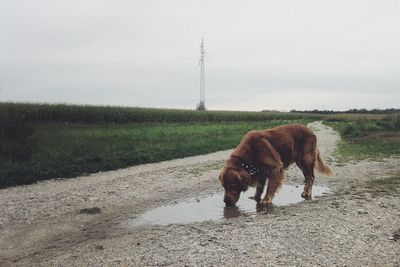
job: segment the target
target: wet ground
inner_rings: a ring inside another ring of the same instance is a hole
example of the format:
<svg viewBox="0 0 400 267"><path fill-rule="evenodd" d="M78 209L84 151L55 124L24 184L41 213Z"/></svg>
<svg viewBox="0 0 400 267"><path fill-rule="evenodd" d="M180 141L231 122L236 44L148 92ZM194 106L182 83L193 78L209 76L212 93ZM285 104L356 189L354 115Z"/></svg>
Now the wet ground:
<svg viewBox="0 0 400 267"><path fill-rule="evenodd" d="M181 200L182 201L175 201L168 205L159 207L148 211L128 222L128 227L134 227L146 225L157 225L182 224L213 220L220 220L233 218L245 215L249 215L261 211L269 211L273 206L265 206L257 204L254 200L248 198L254 195L255 189L251 188L247 191L242 193L239 201L235 207L226 207L222 200L223 198L223 192L218 192L204 196ZM283 185L275 197L273 201L274 206L283 206L297 203L305 200L300 196L304 186ZM317 197L329 192L329 188L325 186L316 186L313 187L313 197Z"/></svg>

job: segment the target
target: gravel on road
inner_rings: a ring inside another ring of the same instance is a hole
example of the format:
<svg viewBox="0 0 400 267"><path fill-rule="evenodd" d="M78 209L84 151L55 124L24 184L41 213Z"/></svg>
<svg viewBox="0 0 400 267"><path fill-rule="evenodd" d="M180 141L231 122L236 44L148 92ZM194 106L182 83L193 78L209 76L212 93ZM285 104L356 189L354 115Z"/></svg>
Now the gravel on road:
<svg viewBox="0 0 400 267"><path fill-rule="evenodd" d="M314 199L287 206L275 207L271 210L218 221L207 221L188 224L173 224L164 226L148 225L137 227L127 227L127 222L150 209L186 198L199 197L221 190L218 177L219 172L232 150L152 164L147 164L119 170L93 174L72 179L59 179L0 190L0 266L231 266L337 266L400 266L400 199L398 191L389 192L369 189L365 185L365 181L392 175L400 175L400 158L389 158L378 161L360 161L338 162L335 157L335 148L340 136L330 128L316 122L309 125L317 135L319 148L325 160L333 171L333 176L325 177L317 174L316 183L330 187L331 193ZM302 185L303 177L298 169L292 167L287 170L286 184Z"/></svg>

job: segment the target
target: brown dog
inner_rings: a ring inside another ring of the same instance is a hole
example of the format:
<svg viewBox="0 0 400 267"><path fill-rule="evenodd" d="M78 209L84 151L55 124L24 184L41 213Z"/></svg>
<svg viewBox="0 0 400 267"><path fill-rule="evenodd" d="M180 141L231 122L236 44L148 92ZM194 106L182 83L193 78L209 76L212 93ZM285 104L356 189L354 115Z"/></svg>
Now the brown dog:
<svg viewBox="0 0 400 267"><path fill-rule="evenodd" d="M281 126L268 130L251 131L245 135L241 142L231 155L220 175L219 178L225 190L224 197L224 202L229 206L235 205L238 200L242 191L246 191L249 186L256 187L256 192L253 199L262 204L269 204L271 203L277 189L281 186L284 179L284 170L294 162L302 170L306 182L303 193L300 195L305 198L310 198L314 181L314 167L320 172L328 175L332 174L330 168L323 162L316 144L317 142L316 137L310 129L302 125L297 124L289 125ZM261 202L261 197L267 178L268 182L266 195Z"/></svg>

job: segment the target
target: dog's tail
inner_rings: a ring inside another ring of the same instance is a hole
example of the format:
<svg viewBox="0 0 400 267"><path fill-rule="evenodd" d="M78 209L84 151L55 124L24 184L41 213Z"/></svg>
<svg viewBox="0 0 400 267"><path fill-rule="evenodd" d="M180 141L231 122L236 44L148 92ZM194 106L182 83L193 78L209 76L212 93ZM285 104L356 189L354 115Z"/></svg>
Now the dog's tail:
<svg viewBox="0 0 400 267"><path fill-rule="evenodd" d="M331 169L325 164L317 147L316 149L316 153L315 168L321 173L327 175L331 175L332 173Z"/></svg>

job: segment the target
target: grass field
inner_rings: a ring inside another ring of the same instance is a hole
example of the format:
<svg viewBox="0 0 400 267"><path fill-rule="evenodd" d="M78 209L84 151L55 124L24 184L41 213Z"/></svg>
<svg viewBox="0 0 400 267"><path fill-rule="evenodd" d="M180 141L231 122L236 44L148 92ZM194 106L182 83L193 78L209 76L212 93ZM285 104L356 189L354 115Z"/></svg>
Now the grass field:
<svg viewBox="0 0 400 267"><path fill-rule="evenodd" d="M349 115L344 115L329 116L324 122L338 131L342 135L342 140L339 144L338 151L344 160L349 159L364 159L368 158L377 159L381 157L392 156L400 156L400 114L382 115L376 115L372 114L366 115Z"/></svg>
<svg viewBox="0 0 400 267"><path fill-rule="evenodd" d="M175 110L145 109L109 107L23 104L0 103L0 122L2 126L0 132L0 187L19 184L27 184L40 180L61 177L72 177L82 174L115 169L145 163L157 162L170 159L214 152L235 147L246 132L252 129L263 129L295 122L306 123L323 117L319 116L284 113L250 112L202 112Z"/></svg>
<svg viewBox="0 0 400 267"><path fill-rule="evenodd" d="M343 140L339 145L339 152L343 158L366 158L399 155L400 141L400 115L358 115L344 114L331 116L295 113L261 112L198 111L94 106L0 103L0 187L21 184L27 184L40 180L62 177L64 178L77 176L82 174L115 169L145 163L149 163L218 151L233 148L238 144L245 133L252 129L263 129L290 123L306 123L316 120L325 119L327 124L333 127L341 133Z"/></svg>

